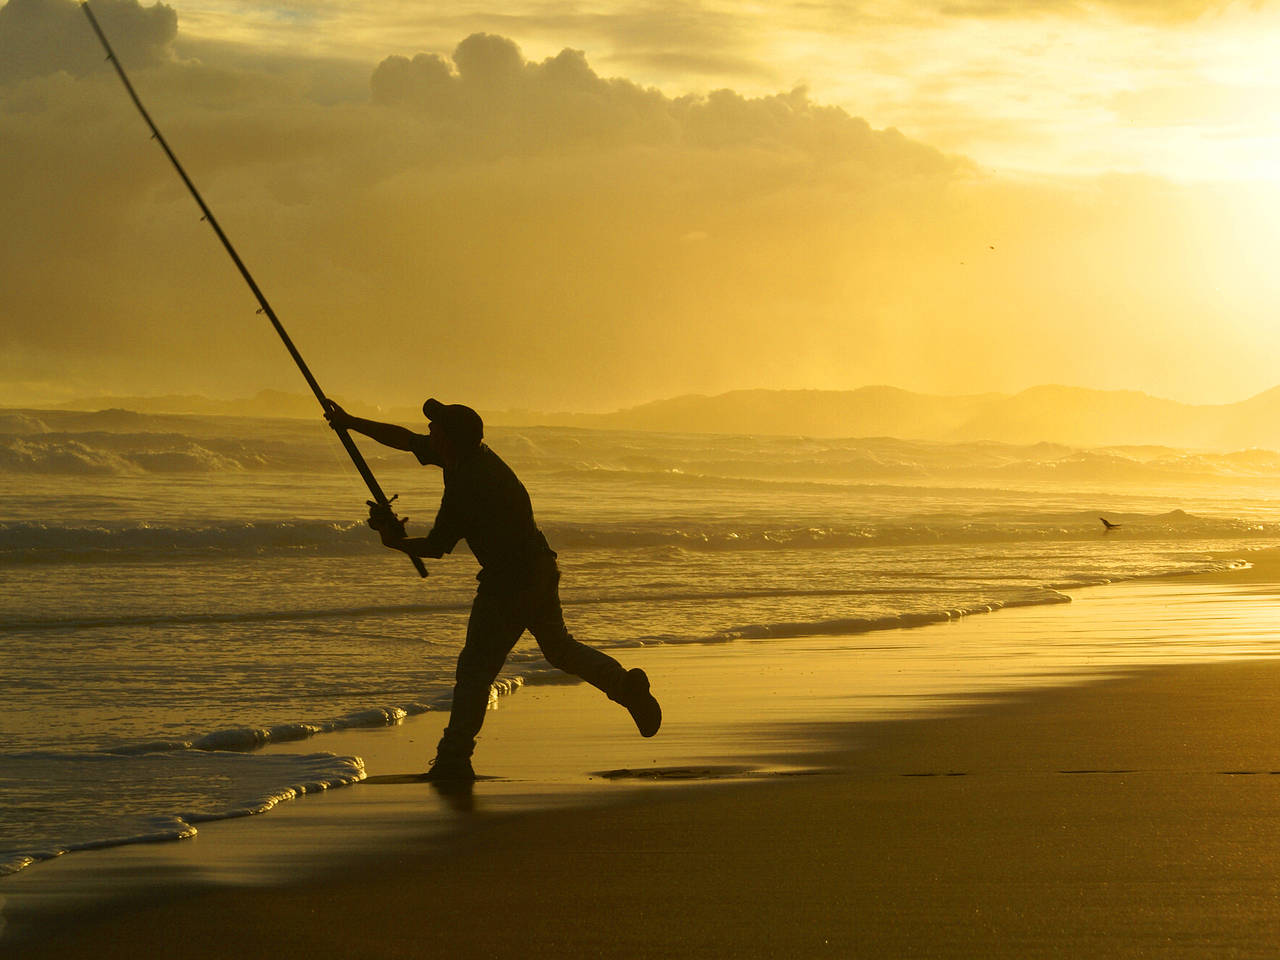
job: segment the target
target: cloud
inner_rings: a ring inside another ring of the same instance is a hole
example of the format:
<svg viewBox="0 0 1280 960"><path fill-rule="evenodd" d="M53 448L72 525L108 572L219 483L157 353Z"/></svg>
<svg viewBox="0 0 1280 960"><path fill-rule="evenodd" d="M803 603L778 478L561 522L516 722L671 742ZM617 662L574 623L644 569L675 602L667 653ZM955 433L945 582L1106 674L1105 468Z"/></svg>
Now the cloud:
<svg viewBox="0 0 1280 960"><path fill-rule="evenodd" d="M829 242L852 231L873 243L875 218L900 194L931 194L968 166L914 141L813 101L803 89L753 99L724 89L707 96L671 97L624 79L600 77L578 50L530 63L509 38L473 34L444 57L386 58L371 75L371 103L324 105L274 77L174 61L136 80L149 109L283 316L304 316L315 363L341 370L367 393L418 389L416 369L389 378L382 349L353 350L349 331L362 324L398 345L397 356L449 355L435 371L442 389L482 395L478 402L580 406L638 399L738 377L762 348L784 363L788 316L825 299L847 249ZM2 335L11 362L27 381L67 375L215 392L222 376L247 386L290 386L292 375L242 288L113 78L53 75L0 89L0 136L15 147L0 157L0 180L27 184L21 193L0 195L0 214L26 240L0 255L0 283L8 292ZM223 364L181 365L192 356L223 358Z"/></svg>
<svg viewBox="0 0 1280 960"><path fill-rule="evenodd" d="M640 67L666 75L676 75L684 77L720 77L749 78L761 82L776 83L778 79L777 71L768 65L750 57L729 52L717 51L682 51L642 49L621 51L612 58L615 62L632 67Z"/></svg>
<svg viewBox="0 0 1280 960"><path fill-rule="evenodd" d="M659 2L628 5L610 10L549 12L540 17L515 18L507 30L531 29L539 34L580 36L594 48L606 50L609 63L664 76L711 78L751 79L777 84L776 65L770 61L768 31L761 30L761 21L748 9L687 2Z"/></svg>
<svg viewBox="0 0 1280 960"><path fill-rule="evenodd" d="M1179 392L1158 378L1186 375L1171 356L1194 355L1206 383L1229 354L1235 380L1245 382L1240 356L1262 369L1267 350L1235 334L1271 314L1277 291L1242 285L1267 243L1186 243L1189 191L1131 181L1015 183L979 174L971 163L817 101L805 88L753 97L729 89L676 97L623 77L601 76L581 50L531 60L506 36L472 34L451 52L388 57L370 71L368 100L318 100L307 81L238 63L163 58L134 78L143 99L327 390L399 404L429 392L486 407L606 408L668 395L754 386L847 387L882 381L920 389L1007 389L1050 380ZM0 184L0 218L16 241L0 247L0 384L62 383L81 392L251 394L262 388L297 389L297 372L112 75L57 70L0 85ZM1223 237L1210 203L1194 210L1198 236ZM1213 295L1214 288L1249 290L1256 297Z"/></svg>
<svg viewBox="0 0 1280 960"><path fill-rule="evenodd" d="M1183 22L1226 10L1233 5L1233 0L937 0L933 5L938 12L950 16L985 18L1022 18L1046 15L1061 15L1082 17L1104 12L1128 19L1150 22ZM1261 6L1266 0L1262 0L1254 6Z"/></svg>
<svg viewBox="0 0 1280 960"><path fill-rule="evenodd" d="M451 63L437 54L386 58L373 73L371 84L374 102L408 109L436 123L438 139L453 153L520 156L585 148L601 150L644 147L686 151L748 149L786 161L799 153L828 165L857 162L866 176L873 170L944 175L965 164L891 130L878 131L841 109L816 104L802 87L783 94L750 98L722 88L704 96L670 97L622 78L605 79L593 71L582 51L566 50L539 63L526 61L514 41L497 36L475 33L456 46Z"/></svg>
<svg viewBox="0 0 1280 960"><path fill-rule="evenodd" d="M79 77L104 68L104 54L78 3L67 0L9 0L0 10L0 83L43 76L62 70ZM169 60L172 55L172 43L177 34L177 17L174 9L160 2L146 8L135 0L93 0L92 9L119 56L131 66L152 66Z"/></svg>

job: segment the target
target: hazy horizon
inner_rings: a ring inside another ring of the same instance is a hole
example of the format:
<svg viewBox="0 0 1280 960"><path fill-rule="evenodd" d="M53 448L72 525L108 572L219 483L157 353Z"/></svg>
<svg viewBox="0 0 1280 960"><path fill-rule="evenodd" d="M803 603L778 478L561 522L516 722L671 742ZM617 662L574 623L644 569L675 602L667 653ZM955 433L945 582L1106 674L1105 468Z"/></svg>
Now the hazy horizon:
<svg viewBox="0 0 1280 960"><path fill-rule="evenodd" d="M1035 383L1013 390L974 390L938 391L916 390L893 383L871 382L841 388L744 386L716 392L691 391L642 398L630 404L556 409L515 404L503 407L471 404L494 412L572 413L592 415L614 413L658 403L693 398L713 399L730 395L762 392L846 394L872 390L894 391L939 399L954 399L990 395L1013 397L1037 390L1056 389L1091 391L1113 394L1139 393L1151 399L1194 407L1235 405L1280 388L1280 378L1276 383L1221 401L1202 402L1125 387L1093 387L1076 383ZM0 407L14 409L58 408L95 401L120 400L159 400L189 398L217 404L252 403L262 400L296 401L301 405L315 405L315 400L299 376L296 385L262 386L247 391L193 392L162 391L85 393L61 398L46 397L27 402L0 402ZM382 402L370 397L332 391L328 394L336 400L373 409L409 408L416 411L425 397L434 396L428 383L420 393L421 399L411 398L403 402ZM450 402L470 403L466 396L444 396Z"/></svg>
<svg viewBox="0 0 1280 960"><path fill-rule="evenodd" d="M788 390L740 390L715 395L685 394L604 412L479 408L489 427L554 427L747 437L878 438L947 443L1051 444L1080 449L1152 447L1212 454L1280 450L1280 386L1232 404L1193 405L1134 391L1107 391L1045 384L1013 394L997 393L946 395L917 393L881 384L848 391ZM0 408L12 440L21 448L23 435L102 429L116 411L125 419L116 425L126 430L184 429L183 418L296 418L319 421L319 407L311 394L264 390L253 396L222 400L199 395L95 396L33 408ZM355 414L409 425L422 424L419 404L381 407L362 398L339 395L334 398ZM249 433L272 429L265 423Z"/></svg>

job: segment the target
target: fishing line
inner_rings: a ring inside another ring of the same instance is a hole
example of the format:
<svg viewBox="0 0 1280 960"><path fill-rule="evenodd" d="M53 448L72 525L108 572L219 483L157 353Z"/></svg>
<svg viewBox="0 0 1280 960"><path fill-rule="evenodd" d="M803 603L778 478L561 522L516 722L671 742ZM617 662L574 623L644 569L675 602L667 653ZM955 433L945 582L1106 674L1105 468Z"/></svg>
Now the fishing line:
<svg viewBox="0 0 1280 960"><path fill-rule="evenodd" d="M202 212L202 219L209 223L260 305L260 312L268 318L325 412L329 411L331 404L244 263L142 103L87 2L82 2L81 7L132 101L152 132L152 137L158 142ZM391 499L387 498L346 427L334 426L335 431L373 497L369 504L382 509L398 522L390 508ZM426 577L428 572L420 557L410 556L420 576Z"/></svg>

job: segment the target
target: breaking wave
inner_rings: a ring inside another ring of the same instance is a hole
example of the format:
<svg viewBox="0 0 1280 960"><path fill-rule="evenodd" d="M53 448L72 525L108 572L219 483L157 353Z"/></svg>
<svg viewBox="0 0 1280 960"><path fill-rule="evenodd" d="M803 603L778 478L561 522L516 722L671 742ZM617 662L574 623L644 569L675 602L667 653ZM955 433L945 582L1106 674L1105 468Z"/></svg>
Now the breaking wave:
<svg viewBox="0 0 1280 960"><path fill-rule="evenodd" d="M729 629L706 639L712 641L730 641L740 639L788 638L810 636L836 636L922 626L935 623L952 621L970 615L1017 607L1046 605L1071 602L1070 597L1054 590L1040 589L1004 599L989 599L944 610L904 613L881 617L839 618L821 621L764 623L745 625Z"/></svg>
<svg viewBox="0 0 1280 960"><path fill-rule="evenodd" d="M879 437L844 439L662 435L661 441L627 432L528 427L494 427L489 431L494 448L522 474L537 472L562 477L694 485L721 481L943 484L1006 484L1054 482L1172 483L1214 481L1256 482L1280 480L1280 454L1262 449L1210 454L1160 447L1074 448L1058 444L944 443ZM0 475L131 476L289 471L312 474L350 469L321 420L277 420L185 415L147 415L118 409L86 413L11 410L0 412ZM401 454L361 441L366 457L375 464L404 462Z"/></svg>
<svg viewBox="0 0 1280 960"><path fill-rule="evenodd" d="M0 435L0 473L92 476L236 472L252 470L333 470L336 464L327 447L319 443L268 443L230 438L196 438L180 434L38 434Z"/></svg>
<svg viewBox="0 0 1280 960"><path fill-rule="evenodd" d="M549 540L558 548L625 550L672 548L698 551L847 549L851 548L957 544L1095 541L1103 532L1094 512L1048 517L977 518L945 517L909 522L874 522L845 526L779 526L753 521L673 524L669 521L595 524L543 524ZM84 523L0 522L0 564L63 561L111 561L134 558L272 555L374 555L384 550L362 522L266 520L186 525L138 522ZM1149 541L1280 537L1280 524L1230 518L1199 517L1177 510L1154 516L1114 516L1124 524L1114 539Z"/></svg>
<svg viewBox="0 0 1280 960"><path fill-rule="evenodd" d="M33 751L4 755L0 776L4 778L8 810L0 840L0 877L66 853L144 842L184 839L196 835L198 823L264 813L286 799L354 783L366 776L360 758L326 753L264 756L221 751L169 750L134 754ZM104 821L101 810L112 809L112 816Z"/></svg>
<svg viewBox="0 0 1280 960"><path fill-rule="evenodd" d="M178 840L196 836L198 823L262 814L289 799L358 782L366 777L362 758L328 753L263 755L252 751L267 744L297 741L339 730L395 724L412 715L449 707L448 694L432 702L374 707L323 720L215 730L183 740L133 742L94 752L29 751L5 754L0 765L8 812L0 821L0 878L61 854L137 843ZM502 677L490 687L490 704L516 691L525 681L520 677Z"/></svg>
<svg viewBox="0 0 1280 960"><path fill-rule="evenodd" d="M243 555L305 553L335 555L377 552L364 523L287 520L212 524L182 525L127 522L101 524L20 522L0 523L0 562L121 560L131 557L150 558L169 556L222 554Z"/></svg>
<svg viewBox="0 0 1280 960"><path fill-rule="evenodd" d="M265 813L284 800L353 783L365 778L361 758L327 753L298 754L253 752L264 745L299 741L339 730L395 724L410 716L448 708L450 695L443 691L431 700L369 706L325 719L207 730L176 739L130 741L80 753L42 750L8 753L0 761L0 778L5 782L7 815L0 820L0 877L67 852L135 843L194 837L200 822ZM678 643L719 643L789 637L850 635L921 626L1011 607L1067 603L1069 598L1053 588L1025 586L988 587L973 600L889 615L745 623L703 635L651 636L599 645L607 647ZM517 650L490 691L490 705L526 685L576 682L548 664L535 649ZM285 612L279 616L353 616L352 609ZM769 596L763 591L728 591L715 595L718 599ZM706 599L672 584L667 598ZM835 595L841 591L781 590L776 595Z"/></svg>

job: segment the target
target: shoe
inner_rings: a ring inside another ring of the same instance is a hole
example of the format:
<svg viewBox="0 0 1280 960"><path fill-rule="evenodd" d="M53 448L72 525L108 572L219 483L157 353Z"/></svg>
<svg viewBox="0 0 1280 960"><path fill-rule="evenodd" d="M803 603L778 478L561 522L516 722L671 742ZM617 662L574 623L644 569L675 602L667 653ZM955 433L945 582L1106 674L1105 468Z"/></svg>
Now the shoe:
<svg viewBox="0 0 1280 960"><path fill-rule="evenodd" d="M643 670L636 668L627 672L622 696L619 701L628 709L641 735L646 738L654 736L661 726L662 714L660 705L650 692L650 687L648 677Z"/></svg>
<svg viewBox="0 0 1280 960"><path fill-rule="evenodd" d="M443 758L438 756L430 762L430 769L424 774L423 779L433 783L457 783L472 782L476 780L476 775L469 758Z"/></svg>

